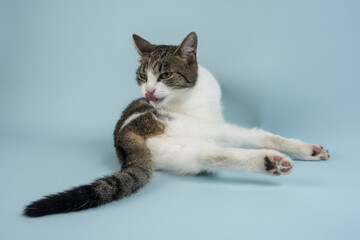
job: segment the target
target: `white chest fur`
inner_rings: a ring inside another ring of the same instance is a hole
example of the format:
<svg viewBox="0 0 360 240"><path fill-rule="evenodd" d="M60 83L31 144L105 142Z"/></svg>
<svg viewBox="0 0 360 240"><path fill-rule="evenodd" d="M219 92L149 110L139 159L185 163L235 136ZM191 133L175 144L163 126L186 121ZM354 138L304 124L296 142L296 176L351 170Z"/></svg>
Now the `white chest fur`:
<svg viewBox="0 0 360 240"><path fill-rule="evenodd" d="M181 100L181 102L169 102L164 106L169 112L175 116L184 115L188 117L204 121L211 122L223 122L222 112L222 108L220 102L221 96L221 92L220 87L218 83L211 73L206 69L200 66L199 65L198 72L198 79L196 84L194 88L187 92Z"/></svg>
<svg viewBox="0 0 360 240"><path fill-rule="evenodd" d="M167 112L170 117L166 123L167 127L163 135L153 138L147 140L147 144L152 153L154 167L158 169L163 169L180 173L196 173L201 171L201 167L195 159L200 149L215 147L215 141L209 135L209 131L224 123L222 113L222 109L220 101L221 97L221 92L220 87L216 80L209 71L199 65L198 74L198 80L194 88L187 92L183 99L177 102L170 102L165 105L163 110Z"/></svg>

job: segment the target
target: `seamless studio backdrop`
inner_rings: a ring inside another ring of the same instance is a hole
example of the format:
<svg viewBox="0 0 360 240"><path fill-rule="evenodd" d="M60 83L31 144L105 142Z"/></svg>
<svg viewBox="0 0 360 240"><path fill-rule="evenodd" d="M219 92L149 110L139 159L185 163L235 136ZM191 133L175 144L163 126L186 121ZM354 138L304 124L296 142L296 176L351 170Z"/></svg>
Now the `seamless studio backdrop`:
<svg viewBox="0 0 360 240"><path fill-rule="evenodd" d="M358 224L360 195L358 186L360 165L359 157L360 87L359 81L360 31L360 1L285 0L227 1L42 1L0 0L0 239L140 239L360 239ZM190 31L196 31L199 37L198 62L210 70L222 85L224 113L229 122L248 127L258 127L289 138L297 138L327 147L331 155L330 161L322 162L296 161L293 172L288 176L275 177L253 174L221 171L211 176L176 176L158 171L149 185L132 197L98 208L81 212L30 219L22 216L23 207L31 201L76 185L88 183L98 177L117 171L119 167L112 142L112 132L122 110L134 99L140 97L140 91L135 81L135 73L138 56L130 36L135 33L156 44L178 44Z"/></svg>

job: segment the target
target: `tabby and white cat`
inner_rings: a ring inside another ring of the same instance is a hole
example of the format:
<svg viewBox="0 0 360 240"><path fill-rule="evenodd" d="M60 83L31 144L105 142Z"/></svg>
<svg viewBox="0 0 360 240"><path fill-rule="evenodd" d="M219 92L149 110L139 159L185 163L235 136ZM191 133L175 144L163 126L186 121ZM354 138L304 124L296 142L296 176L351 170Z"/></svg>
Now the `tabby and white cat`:
<svg viewBox="0 0 360 240"><path fill-rule="evenodd" d="M126 108L116 126L114 133L115 148L122 167L120 172L98 179L91 184L79 186L67 191L48 196L32 203L25 208L24 215L33 217L81 210L98 206L131 195L148 183L154 169L164 170L180 174L196 174L204 171L227 170L235 170L262 173L274 176L290 173L294 164L292 160L281 153L282 152L304 160L327 160L330 156L328 151L319 145L312 144L293 139L288 139L257 129L246 129L226 123L223 118L220 100L221 95L220 88L215 78L204 68L198 65L196 60L197 36L193 31L183 41L179 46L159 45L154 45L137 35L133 35L135 45L141 57L139 67L136 73L136 78L144 97L134 101Z"/></svg>

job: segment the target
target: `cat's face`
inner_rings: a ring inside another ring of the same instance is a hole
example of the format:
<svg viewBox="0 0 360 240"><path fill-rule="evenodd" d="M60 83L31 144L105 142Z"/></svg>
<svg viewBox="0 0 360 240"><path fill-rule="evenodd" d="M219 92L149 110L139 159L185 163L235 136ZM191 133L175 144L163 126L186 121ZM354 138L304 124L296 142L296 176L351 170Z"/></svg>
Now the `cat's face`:
<svg viewBox="0 0 360 240"><path fill-rule="evenodd" d="M141 57L140 62L141 63L136 73L136 78L138 83L141 88L142 93L150 102L155 107L161 107L168 103L175 103L183 101L186 97L187 93L195 86L197 78L197 70L198 68L196 60L197 37L195 33L193 32L187 36L179 46L161 45L154 45L138 36L134 34L133 37L136 47Z"/></svg>

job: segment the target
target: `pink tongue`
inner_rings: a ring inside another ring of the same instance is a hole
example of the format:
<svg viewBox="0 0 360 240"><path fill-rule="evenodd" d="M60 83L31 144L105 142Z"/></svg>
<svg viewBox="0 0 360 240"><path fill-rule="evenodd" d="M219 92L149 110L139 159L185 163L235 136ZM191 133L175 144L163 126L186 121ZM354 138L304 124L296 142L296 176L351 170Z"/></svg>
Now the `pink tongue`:
<svg viewBox="0 0 360 240"><path fill-rule="evenodd" d="M153 101L158 101L158 97L157 99L152 93L146 93L145 96L148 100Z"/></svg>

